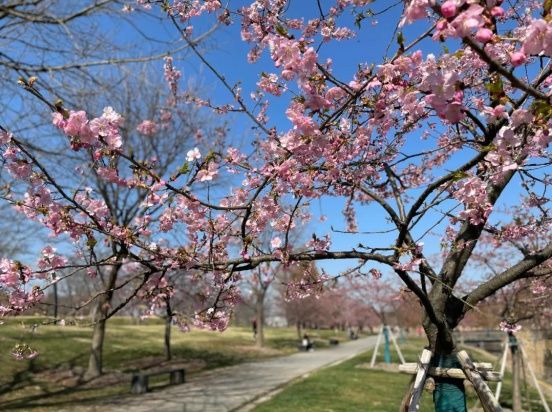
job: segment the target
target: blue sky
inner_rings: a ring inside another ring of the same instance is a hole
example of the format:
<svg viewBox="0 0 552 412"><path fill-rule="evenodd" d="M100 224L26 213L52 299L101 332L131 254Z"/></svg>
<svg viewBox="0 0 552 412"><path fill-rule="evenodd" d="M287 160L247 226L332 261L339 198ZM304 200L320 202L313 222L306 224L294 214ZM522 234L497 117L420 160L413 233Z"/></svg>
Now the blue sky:
<svg viewBox="0 0 552 412"><path fill-rule="evenodd" d="M319 52L321 62L328 58L333 59L333 73L341 80L350 81L359 63L380 64L385 58L393 55L397 48L397 40L391 40L402 10L402 3L398 3L384 14L364 20L358 36L354 39L322 45ZM245 58L250 46L241 40L239 23L227 27L221 27L204 44L204 54L210 63L218 69L232 85L240 83L244 96L248 96L250 91L254 90L260 71L277 72L265 51L261 59L255 64L249 64ZM202 92L219 104L232 102L230 95L207 68L191 53L186 53L183 58L177 56L176 65L183 73L183 83L200 84ZM345 229L342 217L344 199L323 198L312 200L311 207L314 217L312 225L304 230L307 239L314 231L319 236L331 232L331 226L339 230ZM386 222L386 215L379 206L370 205L357 208L357 217L360 231L386 229L392 226ZM141 16L136 16L142 30L159 39L175 39L176 32L171 22L165 19L159 21ZM251 121L242 115L234 115L230 117L231 135L236 141L244 142L245 150L252 139ZM269 126L275 126L279 130L285 130L291 126L284 113L289 100L285 98L275 98L269 112ZM360 242L372 245L375 236L368 236L332 233L333 250L349 250ZM316 16L316 0L292 1L288 15L293 17ZM428 27L421 23L400 28L407 44ZM426 39L415 48L422 49L425 57L428 53L439 54L444 45ZM334 274L348 267L348 262L320 262L321 267ZM430 255L439 253L439 238L430 236L425 242L425 250ZM194 34L198 35L210 27L211 19L194 20ZM392 1L371 3L372 11L377 12L393 5ZM393 239L393 235L378 234L377 245L384 245ZM353 15L345 13L338 25L352 25ZM413 136L406 149L419 149L420 140ZM235 9L238 5L251 3L246 1L231 1L231 8ZM461 162L468 156L464 154L453 159L455 164ZM503 198L506 202L518 193L517 189ZM447 220L435 229L441 234ZM422 234L429 227L425 225L414 236ZM327 221L320 222L319 215L326 215ZM434 214L431 220L436 222L440 215ZM322 1L324 7L334 2ZM132 33L126 33L127 39L131 41Z"/></svg>
<svg viewBox="0 0 552 412"><path fill-rule="evenodd" d="M391 40L402 9L401 3L375 19L368 18L362 22L362 29L355 39L324 44L319 52L322 61L330 57L333 61L333 72L340 80L349 81L356 70L359 63L380 64L385 56L392 56L397 47L396 41ZM241 84L244 96L248 96L250 91L254 90L260 70L277 72L265 51L259 62L252 65L247 62L246 55L250 46L241 40L237 18L237 24L217 30L204 44L203 50L207 59L222 72L230 84ZM134 44L131 54L140 55L165 52L170 48L169 44L177 40L179 36L171 22L157 11L149 13L133 13L127 17L134 27L110 16L101 22L101 29L108 33L113 33L120 44ZM183 72L182 86L189 84L199 88L203 96L212 98L215 103L223 104L232 102L229 92L223 88L213 74L190 52L182 52L175 55L175 66ZM324 198L312 200L311 206L314 217L312 225L304 230L307 239L314 231L319 237L331 231L331 226L339 230L345 229L342 217L343 199ZM356 209L360 231L385 229L391 227L386 221L386 215L379 206L369 205ZM231 138L238 142L243 142L245 151L252 139L251 121L244 115L229 115ZM274 126L279 130L285 130L292 126L284 114L289 99L277 98L269 111L269 126ZM333 233L333 250L350 250L360 242L373 245L374 236L353 235ZM313 17L316 10L316 0L291 1L290 14L297 17L305 15ZM403 27L405 43L409 44L425 27L422 23ZM438 53L443 45L427 40L418 45L426 55L430 52ZM335 274L348 266L344 261L320 263L330 273ZM199 35L211 26L212 19L194 20L195 34ZM424 243L429 254L439 252L438 239L434 237ZM385 9L395 2L384 1L371 4L374 12ZM377 245L384 245L393 239L392 235L379 234L377 238ZM346 14L338 25L351 25L354 16ZM414 136L406 149L419 148L420 140ZM157 42L148 42L137 34L136 28L149 37ZM162 76L162 61L153 64L160 76ZM250 3L247 1L230 1L233 9L238 5ZM319 222L319 215L327 216L327 222ZM333 1L322 1L323 5L333 4ZM457 163L466 157L458 157Z"/></svg>

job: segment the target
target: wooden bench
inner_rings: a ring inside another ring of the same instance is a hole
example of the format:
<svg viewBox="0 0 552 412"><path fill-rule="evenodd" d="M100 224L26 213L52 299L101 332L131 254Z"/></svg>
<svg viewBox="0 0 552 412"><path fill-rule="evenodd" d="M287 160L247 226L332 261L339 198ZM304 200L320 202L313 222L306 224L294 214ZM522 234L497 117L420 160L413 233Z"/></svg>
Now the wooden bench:
<svg viewBox="0 0 552 412"><path fill-rule="evenodd" d="M170 384L172 385L185 383L185 369L173 369L169 370L157 371L150 372L146 372L142 371L133 373L131 383L131 392L134 394L141 394L145 393L149 391L149 378L153 376L169 374L170 378Z"/></svg>
<svg viewBox="0 0 552 412"><path fill-rule="evenodd" d="M330 338L328 341L329 345L331 346L335 346L339 345L339 340L334 338Z"/></svg>

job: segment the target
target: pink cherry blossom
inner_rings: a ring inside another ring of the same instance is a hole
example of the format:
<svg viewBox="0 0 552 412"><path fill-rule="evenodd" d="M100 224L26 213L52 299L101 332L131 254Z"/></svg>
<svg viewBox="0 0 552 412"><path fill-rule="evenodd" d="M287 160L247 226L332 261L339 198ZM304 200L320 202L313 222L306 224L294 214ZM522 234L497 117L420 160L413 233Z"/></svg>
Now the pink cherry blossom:
<svg viewBox="0 0 552 412"><path fill-rule="evenodd" d="M207 168L203 168L198 172L197 176L200 182L208 181L212 181L218 174L218 170L219 166L218 164L214 162L210 162L207 166Z"/></svg>
<svg viewBox="0 0 552 412"><path fill-rule="evenodd" d="M530 55L537 55L542 52L548 56L552 56L552 24L541 19L534 19L530 24L526 31L522 49L523 53Z"/></svg>
<svg viewBox="0 0 552 412"><path fill-rule="evenodd" d="M181 76L181 72L175 69L173 65L173 58L170 56L165 57L164 72L165 79L169 85L171 92L176 95L178 88L178 82Z"/></svg>
<svg viewBox="0 0 552 412"><path fill-rule="evenodd" d="M429 0L411 0L408 4L405 11L404 18L403 16L402 24L409 23L413 22L413 21L422 19L426 17L428 12L427 9L429 6Z"/></svg>
<svg viewBox="0 0 552 412"><path fill-rule="evenodd" d="M16 344L14 348L12 349L11 353L13 357L17 360L29 360L33 359L37 357L39 353L28 345L26 344Z"/></svg>
<svg viewBox="0 0 552 412"><path fill-rule="evenodd" d="M276 96L280 96L284 90L284 86L280 85L278 81L278 77L275 73L265 74L261 74L261 79L258 83L259 88L268 93L272 94Z"/></svg>
<svg viewBox="0 0 552 412"><path fill-rule="evenodd" d="M493 33L490 29L484 28L480 28L477 32L475 36L475 38L479 41L483 43L487 43L488 42L492 39Z"/></svg>
<svg viewBox="0 0 552 412"><path fill-rule="evenodd" d="M549 107L552 78L541 64L552 51L552 29L542 3L526 3L408 0L400 17L386 13L386 25L372 26L368 0L331 0L312 8L290 7L290 0L256 0L236 8L233 2L174 0L166 2L138 2L160 8L155 15L168 15L175 38L181 38L204 64L218 94L208 96L211 87L195 91L179 89L182 76L170 56L165 59L162 74L169 86L148 120L124 119L112 108L91 107L87 112L58 102L49 104L59 141L79 153L71 155L71 168L45 161L39 145L21 124L9 127L22 135L0 134L1 155L10 174L3 198L26 218L43 226L50 235L75 243L75 264L91 277L101 275L108 265L122 264L120 273L131 281L145 317L164 311L169 300L197 294L201 308L193 303L190 317L177 320L179 324L219 330L226 328L246 277L259 268L258 285L266 285L266 268L271 262L295 273L287 281L286 298L320 297L331 292L337 278L368 278L371 292L383 288L388 279L409 285L409 291L394 288L385 301L416 295L426 313L435 312L437 321L424 321L432 348L453 341L453 327L474 308L486 305L489 289L501 293L519 287L540 292L543 303L550 281L540 276L538 286L531 277L550 267L550 145L552 137ZM66 258L47 245L30 266L8 257L0 258L0 287L5 295L0 315L18 314L38 303L57 272L68 264ZM210 23L240 26L224 32L236 52L231 57L252 64L248 79L214 51L205 52L199 42ZM382 60L366 59L353 37L387 40L379 30L416 21L414 29L405 29ZM444 301L453 294L466 297L453 308L426 302L428 294ZM338 260L345 270L328 274L309 262ZM311 227L312 237L293 241L324 213L329 222ZM128 220L118 206L125 198L135 205ZM485 258L493 269L468 278ZM249 51L231 42L238 30ZM51 87L37 93L49 103ZM21 359L34 353L26 349L16 353ZM117 202L106 198L105 193L117 193ZM72 184L73 165L79 184ZM147 145L155 155L140 150ZM165 157L166 146L175 150ZM124 303L126 291L117 298Z"/></svg>
<svg viewBox="0 0 552 412"><path fill-rule="evenodd" d="M369 270L369 272L375 280L376 279L380 279L382 276L382 274L380 270L373 268Z"/></svg>
<svg viewBox="0 0 552 412"><path fill-rule="evenodd" d="M6 144L10 142L13 136L10 132L6 131L0 130L0 144Z"/></svg>
<svg viewBox="0 0 552 412"><path fill-rule="evenodd" d="M108 167L101 167L97 169L97 172L98 176L107 181L113 183L115 183L122 186L126 184L125 180L120 177L119 177L117 169Z"/></svg>
<svg viewBox="0 0 552 412"><path fill-rule="evenodd" d="M456 15L457 11L457 7L455 1L453 0L446 0L441 6L441 11L442 15L446 18L450 18Z"/></svg>
<svg viewBox="0 0 552 412"><path fill-rule="evenodd" d="M515 324L510 323L506 321L502 321L499 326L500 329L505 332L510 333L516 333L520 331L522 327L521 325Z"/></svg>
<svg viewBox="0 0 552 412"><path fill-rule="evenodd" d="M505 13L503 8L498 6L496 6L491 8L491 15L496 18L499 18L504 17Z"/></svg>
<svg viewBox="0 0 552 412"><path fill-rule="evenodd" d="M189 150L186 155L186 160L189 162L191 162L195 160L199 160L201 158L201 154L198 148L196 146L196 148Z"/></svg>
<svg viewBox="0 0 552 412"><path fill-rule="evenodd" d="M474 29L479 29L484 24L484 20L482 15L484 8L478 4L471 4L468 9L462 12L452 21L451 25L455 30L455 34L460 37L464 37L469 35Z"/></svg>
<svg viewBox="0 0 552 412"><path fill-rule="evenodd" d="M56 249L51 246L46 246L42 251L42 258L38 262L38 267L41 269L54 269L62 267L68 263L66 258L55 253Z"/></svg>
<svg viewBox="0 0 552 412"><path fill-rule="evenodd" d="M519 51L510 54L510 60L512 64L514 67L519 66L523 64L527 61L527 57L523 52Z"/></svg>
<svg viewBox="0 0 552 412"><path fill-rule="evenodd" d="M155 135L158 131L159 127L154 121L150 120L143 120L136 128L136 130L140 133L146 136L151 136Z"/></svg>
<svg viewBox="0 0 552 412"><path fill-rule="evenodd" d="M278 248L282 245L282 241L280 237L276 236L277 237L272 238L271 243L272 248Z"/></svg>

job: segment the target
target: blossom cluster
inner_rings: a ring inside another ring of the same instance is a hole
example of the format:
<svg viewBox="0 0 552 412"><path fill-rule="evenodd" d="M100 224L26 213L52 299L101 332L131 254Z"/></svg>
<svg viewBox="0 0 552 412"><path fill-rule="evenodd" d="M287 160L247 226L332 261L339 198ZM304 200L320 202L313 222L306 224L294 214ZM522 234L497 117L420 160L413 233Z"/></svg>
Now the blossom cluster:
<svg viewBox="0 0 552 412"><path fill-rule="evenodd" d="M485 222L492 210L492 205L488 202L487 191L487 184L476 176L474 176L462 180L456 184L457 187L454 191L453 196L463 204L465 208L460 214L460 218L468 221L474 225L479 225Z"/></svg>
<svg viewBox="0 0 552 412"><path fill-rule="evenodd" d="M121 134L123 117L109 106L96 118L83 111L58 108L52 120L73 148L91 155L90 171L108 186L131 191L136 199L136 216L123 224L116 224L116 209L91 188L80 187L69 193L40 167L11 133L0 131L3 158L11 175L27 186L24 195L13 202L17 210L46 226L55 235L67 234L81 248L92 251L98 239L108 239L130 252L136 266L125 263L125 270L148 274L137 296L149 302L150 313L160 308L177 292L164 274L171 271L204 271L209 286L201 294L212 307L198 312L192 323L221 331L228 324L231 307L239 301L239 272L272 259L288 266L300 259L330 258L335 243L330 233L316 233L306 241L291 242L290 232L311 220L312 204L334 196L345 200L344 225L351 234L358 232L357 210L374 205L383 206L400 237L396 243L356 249L386 251L381 261L402 275L429 264L409 232L415 224L433 226L430 210L449 217L453 223L487 227L501 187L511 181L516 173L531 181L525 205L535 212L522 229L516 220L492 230L495 242L528 240L547 215L545 189L550 183L549 176L535 177L534 173L549 160L552 120L548 99L552 78L542 67L518 76L518 66L531 63L533 56L551 56L552 30L549 20L507 11L499 1L475 2L448 0L438 5L428 0L410 0L406 6L402 24L425 19L436 29L409 44L400 36L397 52L377 65L360 61L348 78L338 79L332 58L324 58L326 44L339 41L345 47L362 29L342 26L348 11L356 13L371 2L366 0L336 0L322 13L300 19L286 15L287 0L257 0L231 13L217 0L172 0L162 10L186 25L180 34L190 35L193 19L212 17L229 25L238 15L242 40L250 46L248 61L261 67L248 99L238 84L231 88L231 102L219 104L179 88L182 75L170 55L164 59L163 74L171 92L167 104L156 116L141 121L132 131L149 143L168 130L175 114L187 107L210 108L217 114L245 113L255 128L250 134L253 149L231 147L223 130L208 139L200 126L182 153L176 153L174 170L160 171L156 159L138 159L126 149ZM36 270L7 258L0 261L0 284L10 291L9 305L1 308L2 313L20 311L41 298L41 288L28 288L32 278L45 278L68 264L52 247L43 249ZM307 270L288 285L288 297L296 299L319 293L328 275ZM462 239L450 225L442 236L458 250L476 244L478 239ZM463 39L440 52L423 44L431 38L439 42L450 37ZM285 122L280 128L270 124L274 109ZM419 202L411 201L429 188L433 191ZM463 208L442 212L447 202ZM368 271L375 278L382 277L379 268ZM418 206L411 214L401 209ZM144 0L142 6L154 4Z"/></svg>
<svg viewBox="0 0 552 412"><path fill-rule="evenodd" d="M100 117L89 120L85 111L70 111L67 116L63 113L57 112L53 113L53 124L63 131L70 139L73 149L77 150L81 148L96 148L100 146L104 146L111 150L117 150L121 148L122 144L122 140L119 129L123 122L123 118L111 107L106 107Z"/></svg>

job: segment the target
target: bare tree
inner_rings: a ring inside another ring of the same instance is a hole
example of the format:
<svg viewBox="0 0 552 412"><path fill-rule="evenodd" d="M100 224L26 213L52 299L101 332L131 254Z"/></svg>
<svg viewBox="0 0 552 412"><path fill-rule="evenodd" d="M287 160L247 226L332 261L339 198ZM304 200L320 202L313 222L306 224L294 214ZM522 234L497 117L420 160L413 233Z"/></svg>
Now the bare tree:
<svg viewBox="0 0 552 412"><path fill-rule="evenodd" d="M149 82L146 67L140 75L129 77L106 97L121 112L125 120L125 124L122 137L137 159L143 159L153 166L159 175L164 175L170 169L183 162L186 150L200 143L196 139L199 129L208 134L217 126L208 126L205 116L190 107L190 111L182 110L172 112L166 101L162 91L166 88L163 84ZM108 208L114 224L124 227L140 219L141 206L146 199L147 191L136 191L121 185L116 181L107 181L86 165L94 163L93 153L89 152L85 156L65 151L50 155L49 161L62 162L67 166L60 181L75 188L77 193L91 189L100 194ZM123 244L112 238L98 239L92 241L98 244L86 258L91 263L100 256L107 262L98 272L99 288L96 293L94 316L94 328L91 345L91 350L86 377L94 377L102 374L102 357L107 319L113 308L113 300L116 293L124 291L119 281L124 260L128 253ZM81 108L98 107L102 104L92 97L77 103ZM132 297L120 298L119 307ZM129 283L127 278L120 281L125 285ZM82 172L76 174L75 170Z"/></svg>

